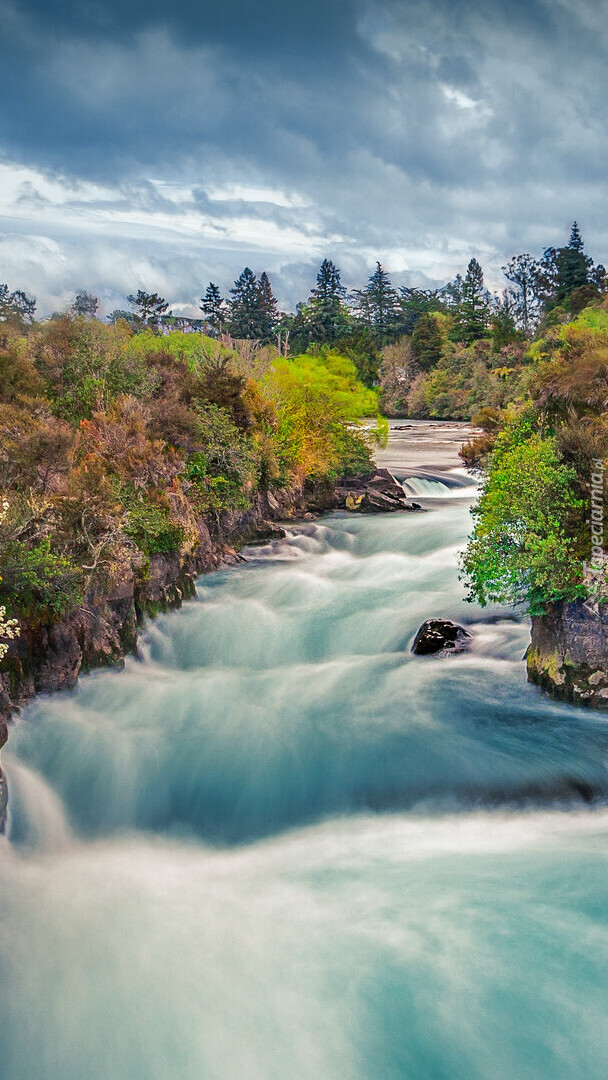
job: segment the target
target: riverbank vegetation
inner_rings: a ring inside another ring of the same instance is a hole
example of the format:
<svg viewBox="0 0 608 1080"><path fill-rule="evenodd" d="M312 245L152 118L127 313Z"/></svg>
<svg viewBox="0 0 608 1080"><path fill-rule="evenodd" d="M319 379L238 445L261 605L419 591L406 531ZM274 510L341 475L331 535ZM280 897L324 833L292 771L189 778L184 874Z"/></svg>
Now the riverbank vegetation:
<svg viewBox="0 0 608 1080"><path fill-rule="evenodd" d="M520 400L501 410L487 409L478 414L485 431L462 448L466 465L486 470L480 501L474 510L475 527L462 563L474 598L484 604L491 601L524 605L532 614L542 614L551 603L586 598L596 603L608 601L607 565L604 539L605 467L608 452L608 299L592 304L571 321L548 326L529 347L530 360Z"/></svg>
<svg viewBox="0 0 608 1080"><path fill-rule="evenodd" d="M362 385L351 360L330 349L316 355L278 356L277 351L231 347L204 335L143 325L139 331L121 318L109 326L89 314L66 313L37 324L8 318L0 325L0 488L6 503L0 530L0 601L7 617L45 624L87 604L133 573L144 578L153 555L196 552L202 524L219 534L226 515L238 515L253 505L260 492L328 483L341 474L369 471L373 442L384 434L376 392Z"/></svg>

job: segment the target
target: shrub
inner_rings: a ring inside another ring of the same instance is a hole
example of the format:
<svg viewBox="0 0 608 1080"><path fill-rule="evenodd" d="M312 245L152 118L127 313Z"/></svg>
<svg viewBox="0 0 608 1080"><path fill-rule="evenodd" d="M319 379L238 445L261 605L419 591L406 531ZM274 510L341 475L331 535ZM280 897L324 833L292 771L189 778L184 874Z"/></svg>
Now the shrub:
<svg viewBox="0 0 608 1080"><path fill-rule="evenodd" d="M468 582L471 599L476 599L483 605L488 603L525 604L532 613L543 612L547 605L558 600L571 600L582 594L582 551L584 537L580 535L583 505L573 492L574 470L563 463L553 437L542 438L539 433L529 434L529 417L521 424L515 424L499 436L491 460L490 471L478 503L472 510L476 521L472 536L462 559L462 567Z"/></svg>
<svg viewBox="0 0 608 1080"><path fill-rule="evenodd" d="M56 618L78 606L82 599L82 573L72 560L53 551L48 535L28 549L23 543L10 542L3 545L1 553L3 575L0 584L0 594L8 600L11 606L24 616L46 614Z"/></svg>
<svg viewBox="0 0 608 1080"><path fill-rule="evenodd" d="M124 529L125 533L136 545L143 552L148 556L173 552L179 549L183 536L183 528L172 521L168 509L146 499L139 502L135 500L128 510L126 522Z"/></svg>

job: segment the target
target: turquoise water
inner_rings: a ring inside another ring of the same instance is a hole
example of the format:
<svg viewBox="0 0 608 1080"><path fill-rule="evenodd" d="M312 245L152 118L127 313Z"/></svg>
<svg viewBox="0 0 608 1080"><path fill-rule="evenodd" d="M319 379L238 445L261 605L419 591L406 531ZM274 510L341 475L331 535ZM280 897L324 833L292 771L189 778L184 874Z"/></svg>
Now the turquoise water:
<svg viewBox="0 0 608 1080"><path fill-rule="evenodd" d="M201 579L197 599L148 626L141 660L130 659L123 673L100 672L82 680L77 691L36 702L14 729L4 759L10 790L9 836L0 848L0 1070L3 1080L365 1080L604 1080L608 1074L608 902L607 718L549 702L524 680L528 626L502 612L484 613L464 603L455 560L468 529L470 489L434 481L425 514L358 518L339 515L293 528L285 541L247 552L246 565ZM465 620L474 637L470 654L439 659L413 657L408 649L420 621L435 614Z"/></svg>

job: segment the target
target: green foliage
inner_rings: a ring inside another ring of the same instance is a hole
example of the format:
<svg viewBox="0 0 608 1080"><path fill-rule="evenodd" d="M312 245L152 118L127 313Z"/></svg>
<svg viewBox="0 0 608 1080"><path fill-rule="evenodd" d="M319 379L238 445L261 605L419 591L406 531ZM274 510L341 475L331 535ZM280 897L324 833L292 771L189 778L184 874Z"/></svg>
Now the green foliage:
<svg viewBox="0 0 608 1080"><path fill-rule="evenodd" d="M462 283L461 298L455 309L453 328L453 340L468 344L487 336L490 316L490 296L484 286L483 270L478 261L474 258L469 261L466 275Z"/></svg>
<svg viewBox="0 0 608 1080"><path fill-rule="evenodd" d="M168 509L144 498L140 501L133 500L127 512L125 528L125 533L145 555L149 556L174 552L179 549L183 536L183 529L177 524L172 521Z"/></svg>
<svg viewBox="0 0 608 1080"><path fill-rule="evenodd" d="M353 453L353 440L358 440L363 454L367 445L367 459L370 463L369 440L379 431L377 395L358 382L356 369L352 361L329 351L317 357L305 355L289 359L280 358L275 361L263 384L270 398L275 402L278 414L277 435L284 464L293 468L302 476L325 478L335 476L346 469L346 463ZM368 434L361 428L357 432L357 427L364 418L376 419ZM347 438L343 431L350 428L352 437Z"/></svg>
<svg viewBox="0 0 608 1080"><path fill-rule="evenodd" d="M561 600L572 600L583 593L579 524L583 503L573 494L574 470L563 463L554 439L529 430L534 422L529 413L498 437L491 459L490 470L478 503L473 511L476 521L472 536L462 559L462 566L470 587L470 598L482 603L525 604L533 614L542 612L548 604Z"/></svg>
<svg viewBox="0 0 608 1080"><path fill-rule="evenodd" d="M421 371L428 371L439 363L444 353L446 337L443 327L446 321L443 316L428 312L422 314L415 324L411 339L413 355Z"/></svg>
<svg viewBox="0 0 608 1080"><path fill-rule="evenodd" d="M157 384L155 373L146 363L144 356L129 347L130 331L126 328L107 326L95 320L81 316L76 318L64 317L52 320L33 340L36 367L47 383L55 415L71 420L90 418L94 412L106 408L120 395L130 394L136 397L149 397Z"/></svg>
<svg viewBox="0 0 608 1080"><path fill-rule="evenodd" d="M0 555L2 566L2 579L0 583L0 596L6 599L12 609L23 616L46 614L52 618L56 618L78 606L82 598L82 573L71 559L52 551L50 536L46 536L29 548L22 542L10 541L2 544Z"/></svg>
<svg viewBox="0 0 608 1080"><path fill-rule="evenodd" d="M511 401L519 399L523 393L525 377L518 346L503 351L500 358L503 362L498 368L494 366L496 359L491 352L490 341L479 341L468 347L445 347L442 357L435 367L414 379L408 395L408 415L421 418L446 419L470 419L475 412L483 406L504 407Z"/></svg>
<svg viewBox="0 0 608 1080"><path fill-rule="evenodd" d="M198 439L201 449L188 457L182 476L194 487L193 495L200 511L220 512L224 510L245 509L249 504L251 495L259 479L260 465L255 443L238 429L226 410L210 402L198 410L199 435Z"/></svg>

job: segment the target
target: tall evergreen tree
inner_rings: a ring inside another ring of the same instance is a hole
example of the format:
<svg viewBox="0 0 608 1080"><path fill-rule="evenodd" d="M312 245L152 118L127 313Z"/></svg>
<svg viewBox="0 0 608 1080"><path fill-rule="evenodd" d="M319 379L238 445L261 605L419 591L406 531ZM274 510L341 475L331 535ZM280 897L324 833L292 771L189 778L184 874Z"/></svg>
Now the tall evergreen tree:
<svg viewBox="0 0 608 1080"><path fill-rule="evenodd" d="M424 371L430 370L438 363L442 356L444 342L437 316L430 312L425 312L420 316L415 325L411 338L412 351L419 368Z"/></svg>
<svg viewBox="0 0 608 1080"><path fill-rule="evenodd" d="M539 265L539 277L540 289L546 310L550 310L554 307L566 303L573 292L586 286L593 282L593 260L584 253L584 245L578 224L574 221L568 245L558 248L549 247L545 251Z"/></svg>
<svg viewBox="0 0 608 1080"><path fill-rule="evenodd" d="M377 261L375 273L369 278L367 287L363 290L355 292L354 297L357 308L364 323L371 329L376 343L382 345L388 343L396 334L398 323L398 297L388 275L381 264Z"/></svg>
<svg viewBox="0 0 608 1080"><path fill-rule="evenodd" d="M219 337L222 333L225 326L227 317L226 302L221 296L219 288L216 284L210 282L207 287L205 294L201 299L200 307L212 337Z"/></svg>
<svg viewBox="0 0 608 1080"><path fill-rule="evenodd" d="M279 314L276 299L273 294L270 279L264 270L260 277L258 285L259 327L260 332L259 335L263 341L267 341L271 338L273 331L279 320Z"/></svg>
<svg viewBox="0 0 608 1080"><path fill-rule="evenodd" d="M230 334L234 337L240 339L257 339L261 337L260 330L260 307L259 284L256 276L249 267L245 267L231 290L230 312L228 327Z"/></svg>
<svg viewBox="0 0 608 1080"><path fill-rule="evenodd" d="M324 259L317 274L316 283L316 288L312 290L308 305L313 325L312 332L315 340L321 343L333 343L346 332L348 325L348 311L344 302L346 291L340 280L340 271L332 261Z"/></svg>
<svg viewBox="0 0 608 1080"><path fill-rule="evenodd" d="M470 343L476 340L487 336L490 311L490 296L484 286L483 269L476 259L472 258L468 265L466 275L462 284L462 298L455 312L455 320L454 331L456 339L465 343Z"/></svg>

